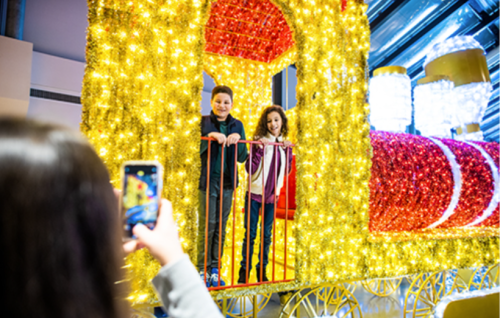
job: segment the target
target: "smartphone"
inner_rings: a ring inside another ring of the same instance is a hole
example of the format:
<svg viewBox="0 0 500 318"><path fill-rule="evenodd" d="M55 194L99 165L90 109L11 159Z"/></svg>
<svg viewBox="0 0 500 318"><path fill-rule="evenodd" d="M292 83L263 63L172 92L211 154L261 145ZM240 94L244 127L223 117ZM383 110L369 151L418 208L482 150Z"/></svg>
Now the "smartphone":
<svg viewBox="0 0 500 318"><path fill-rule="evenodd" d="M134 226L140 223L145 225L152 230L155 227L157 219L162 190L163 168L159 162L155 161L128 161L123 164L121 169L122 181L122 197L120 202L123 219L123 236L125 240L135 239L132 230Z"/></svg>

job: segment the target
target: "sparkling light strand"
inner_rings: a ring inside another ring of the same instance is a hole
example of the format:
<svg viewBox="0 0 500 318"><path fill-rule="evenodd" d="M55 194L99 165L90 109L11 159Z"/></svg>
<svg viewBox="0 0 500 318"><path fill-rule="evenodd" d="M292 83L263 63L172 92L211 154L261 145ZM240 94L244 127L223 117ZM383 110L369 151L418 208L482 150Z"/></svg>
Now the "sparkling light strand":
<svg viewBox="0 0 500 318"><path fill-rule="evenodd" d="M452 169L454 185L453 188L453 194L447 209L446 210L438 221L430 225L428 228L434 228L440 225L450 218L454 213L459 201L462 188L462 175L458 164L455 156L447 146L443 144L440 140L432 138L428 138L431 140L437 145L439 146L447 158L450 164Z"/></svg>
<svg viewBox="0 0 500 318"><path fill-rule="evenodd" d="M473 221L485 210L492 198L493 194L493 178L488 163L478 150L471 146L460 141L445 139L440 139L454 154L460 167L462 175L462 189L459 202L455 210L454 214L450 216L447 220L439 225L440 228L465 226Z"/></svg>
<svg viewBox="0 0 500 318"><path fill-rule="evenodd" d="M500 172L500 166L499 168L500 158L500 145L496 142L479 142L475 141L474 143L482 147L490 156L496 164L497 168L497 172ZM500 202L489 218L477 226L493 226L497 228L500 227Z"/></svg>
<svg viewBox="0 0 500 318"><path fill-rule="evenodd" d="M465 142L469 145L472 146L481 152L482 156L486 159L490 167L493 178L493 182L494 192L490 202L488 206L478 218L471 223L467 224L468 227L478 225L492 215L494 211L497 207L499 203L500 193L500 188L498 170L493 160L489 154L479 146L473 143Z"/></svg>
<svg viewBox="0 0 500 318"><path fill-rule="evenodd" d="M440 219L452 200L454 173L453 173L447 158L440 147L427 138L414 135L383 132L371 132L373 151L372 177L370 183L370 231L411 231L425 228Z"/></svg>

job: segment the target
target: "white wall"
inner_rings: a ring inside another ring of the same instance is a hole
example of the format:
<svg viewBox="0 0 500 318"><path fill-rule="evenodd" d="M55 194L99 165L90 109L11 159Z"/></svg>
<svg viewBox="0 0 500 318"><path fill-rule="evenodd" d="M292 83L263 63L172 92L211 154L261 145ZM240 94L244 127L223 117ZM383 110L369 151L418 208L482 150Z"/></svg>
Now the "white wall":
<svg viewBox="0 0 500 318"><path fill-rule="evenodd" d="M286 109L291 109L295 107L297 103L296 95L297 77L296 75L297 71L295 67L289 66L288 69L288 106L287 108L286 101L286 78L285 76L286 72L283 73L283 78L282 76L283 82L283 92L282 99L283 103L282 107Z"/></svg>
<svg viewBox="0 0 500 318"><path fill-rule="evenodd" d="M210 77L207 73L203 72L204 87L203 88L202 95L201 110L202 116L209 115L212 108L211 107L211 93L212 89L216 86L214 79Z"/></svg>
<svg viewBox="0 0 500 318"><path fill-rule="evenodd" d="M0 115L18 116L25 117L28 109L30 92L30 79L32 59L32 44L10 38L0 36Z"/></svg>
<svg viewBox="0 0 500 318"><path fill-rule="evenodd" d="M31 88L73 96L81 96L82 83L84 74L85 64L80 62L69 60L37 52L34 52L31 76ZM29 108L26 116L29 118L51 122L66 126L78 130L81 119L81 105L77 104L57 101L46 99L31 97L29 101Z"/></svg>
<svg viewBox="0 0 500 318"><path fill-rule="evenodd" d="M62 125L79 131L81 119L81 105L40 98L35 98L31 97L29 103L29 108L27 118L29 118Z"/></svg>
<svg viewBox="0 0 500 318"><path fill-rule="evenodd" d="M34 44L34 51L77 61L81 62L85 62L86 30L88 25L87 16L87 0L26 0L25 18L23 40Z"/></svg>
<svg viewBox="0 0 500 318"><path fill-rule="evenodd" d="M33 59L31 77L31 87L37 89L75 96L81 96L81 91L85 67L85 63L75 61L37 52L33 52Z"/></svg>

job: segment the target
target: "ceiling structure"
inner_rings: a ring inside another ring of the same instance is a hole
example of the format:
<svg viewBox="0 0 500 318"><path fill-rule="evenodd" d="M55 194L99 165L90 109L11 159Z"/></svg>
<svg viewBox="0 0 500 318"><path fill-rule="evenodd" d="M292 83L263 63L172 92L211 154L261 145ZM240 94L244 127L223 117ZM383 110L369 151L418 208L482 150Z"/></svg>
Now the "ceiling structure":
<svg viewBox="0 0 500 318"><path fill-rule="evenodd" d="M497 0L364 0L369 6L367 12L371 30L371 48L368 61L371 74L377 68L385 66L398 65L406 67L414 87L417 80L425 76L423 65L426 55L436 43L441 42L450 37L460 35L471 35L482 45L485 50L493 88L493 93L486 112L480 125L486 140L499 142L500 116L499 95L499 5Z"/></svg>

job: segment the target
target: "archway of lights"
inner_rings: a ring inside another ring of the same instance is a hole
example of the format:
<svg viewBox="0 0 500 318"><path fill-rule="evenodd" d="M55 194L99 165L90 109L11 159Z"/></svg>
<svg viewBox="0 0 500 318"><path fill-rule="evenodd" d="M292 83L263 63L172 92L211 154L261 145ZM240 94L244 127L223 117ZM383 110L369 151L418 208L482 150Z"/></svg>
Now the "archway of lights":
<svg viewBox="0 0 500 318"><path fill-rule="evenodd" d="M199 172L200 107L203 69L219 83L231 86L235 93L233 114L244 122L247 132L251 132L261 108L271 103L271 76L294 62L298 69L297 106L294 114L297 140L297 208L295 222L295 282L213 292L215 297L220 298L311 286L321 283L394 276L449 268L479 266L499 262L498 237L491 235L473 236L465 230L445 240L433 233L426 237L411 234L402 239L386 234L374 238L369 229L371 149L365 97L367 90L367 58L369 47L369 28L365 13L366 5L360 0L277 0L273 1L141 0L88 0L89 20L86 69L82 97L83 104L82 129L107 165L114 184L118 186L119 166L124 160L157 159L165 166L164 196L173 202L185 252L195 256L197 188ZM159 265L143 250L128 257L127 262L132 278L131 302L138 304L158 302L148 281L158 272Z"/></svg>

